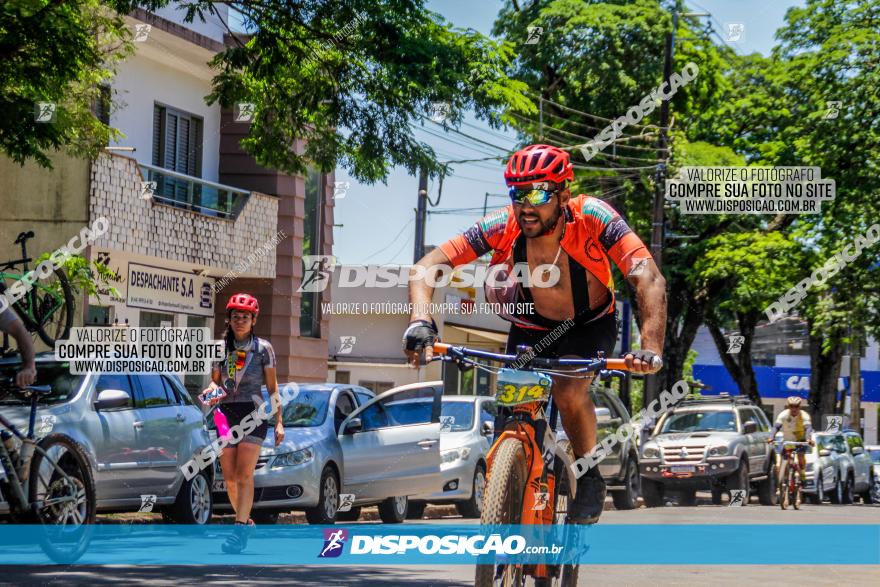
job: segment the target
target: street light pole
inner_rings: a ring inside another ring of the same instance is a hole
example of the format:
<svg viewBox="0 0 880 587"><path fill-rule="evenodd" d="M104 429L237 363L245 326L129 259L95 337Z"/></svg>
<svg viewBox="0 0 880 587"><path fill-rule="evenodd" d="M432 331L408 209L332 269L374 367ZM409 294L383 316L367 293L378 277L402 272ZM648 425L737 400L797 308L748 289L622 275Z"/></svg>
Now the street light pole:
<svg viewBox="0 0 880 587"><path fill-rule="evenodd" d="M428 174L426 170L422 169L420 173L418 197L415 224L414 264L418 262L424 255L424 247L426 227Z"/></svg>

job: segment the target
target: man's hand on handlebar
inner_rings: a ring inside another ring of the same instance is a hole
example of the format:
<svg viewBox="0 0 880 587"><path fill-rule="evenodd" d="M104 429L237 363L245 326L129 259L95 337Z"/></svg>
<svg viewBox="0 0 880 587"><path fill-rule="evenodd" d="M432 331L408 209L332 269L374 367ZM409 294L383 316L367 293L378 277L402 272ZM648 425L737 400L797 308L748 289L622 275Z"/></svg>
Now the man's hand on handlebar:
<svg viewBox="0 0 880 587"><path fill-rule="evenodd" d="M633 373L640 373L649 374L658 372L663 367L663 362L660 356L652 351L644 350L627 352L623 357L629 370Z"/></svg>
<svg viewBox="0 0 880 587"><path fill-rule="evenodd" d="M409 366L416 368L420 366L421 353L424 351L426 363L431 361L433 354L433 350L432 345L439 340L438 334L435 323L424 320L414 320L409 325L403 335L403 349L406 356Z"/></svg>

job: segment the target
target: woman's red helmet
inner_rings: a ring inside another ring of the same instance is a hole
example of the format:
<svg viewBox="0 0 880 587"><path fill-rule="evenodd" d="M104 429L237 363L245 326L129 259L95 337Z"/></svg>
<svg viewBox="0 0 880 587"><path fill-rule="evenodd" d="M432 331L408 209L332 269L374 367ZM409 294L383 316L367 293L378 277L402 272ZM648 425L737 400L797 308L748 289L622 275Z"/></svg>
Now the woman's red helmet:
<svg viewBox="0 0 880 587"><path fill-rule="evenodd" d="M574 179L573 167L567 152L554 146L539 144L526 147L514 153L511 157L507 165L504 176L508 187L521 186L530 186L537 182L553 182L561 185L566 179L570 181Z"/></svg>
<svg viewBox="0 0 880 587"><path fill-rule="evenodd" d="M238 294L234 294L229 300L226 307L227 312L234 310L240 310L253 313L255 318L259 313L259 305L257 300L252 295L240 293Z"/></svg>

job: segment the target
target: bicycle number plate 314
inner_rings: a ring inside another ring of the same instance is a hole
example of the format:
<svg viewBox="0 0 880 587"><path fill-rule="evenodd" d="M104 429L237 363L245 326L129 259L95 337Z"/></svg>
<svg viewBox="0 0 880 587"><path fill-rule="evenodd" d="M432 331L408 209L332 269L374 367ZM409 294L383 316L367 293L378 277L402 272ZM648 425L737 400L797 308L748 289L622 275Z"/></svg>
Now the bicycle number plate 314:
<svg viewBox="0 0 880 587"><path fill-rule="evenodd" d="M505 406L513 406L538 401L546 401L549 397L553 380L544 373L504 368L498 371L496 391L496 403Z"/></svg>

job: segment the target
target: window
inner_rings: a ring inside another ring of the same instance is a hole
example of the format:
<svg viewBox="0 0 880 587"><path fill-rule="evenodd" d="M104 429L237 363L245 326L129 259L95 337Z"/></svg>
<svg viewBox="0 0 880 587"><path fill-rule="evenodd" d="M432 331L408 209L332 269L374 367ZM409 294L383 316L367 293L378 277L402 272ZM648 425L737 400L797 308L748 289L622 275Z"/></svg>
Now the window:
<svg viewBox="0 0 880 587"><path fill-rule="evenodd" d="M359 385L368 389L372 391L377 395L394 387L394 382L387 382L365 381L359 381Z"/></svg>
<svg viewBox="0 0 880 587"><path fill-rule="evenodd" d="M335 383L341 383L346 384L350 383L350 371L335 371Z"/></svg>
<svg viewBox="0 0 880 587"><path fill-rule="evenodd" d="M363 405L372 399L374 396L362 391L355 391L355 396L356 394L359 404L359 405Z"/></svg>
<svg viewBox="0 0 880 587"><path fill-rule="evenodd" d="M159 407L177 403L172 391L166 388L167 383L160 375L154 374L145 374L137 376L140 383L140 394L136 402L136 407L141 408Z"/></svg>
<svg viewBox="0 0 880 587"><path fill-rule="evenodd" d="M325 176L317 170L309 169L305 184L305 205L303 251L302 255L323 255L323 207L325 199ZM321 338L320 327L321 316L320 311L321 292L302 292L300 307L300 336L315 338ZM304 265L304 279L306 274Z"/></svg>
<svg viewBox="0 0 880 587"><path fill-rule="evenodd" d="M124 374L102 374L99 378L96 384L96 397L103 391L108 389L126 391L131 399L135 396L129 376ZM126 407L127 408L134 408L132 400Z"/></svg>
<svg viewBox="0 0 880 587"><path fill-rule="evenodd" d="M111 324L111 317L113 308L109 306L100 306L90 305L88 308L88 313L85 326L105 326Z"/></svg>
<svg viewBox="0 0 880 587"><path fill-rule="evenodd" d="M434 419L433 408L435 391L432 386L395 394L374 403L360 414L364 432L365 431L392 426L421 424L439 421L439 412Z"/></svg>
<svg viewBox="0 0 880 587"><path fill-rule="evenodd" d="M210 379L210 374L184 374L184 379L183 384L186 389L193 397L197 396L200 392L208 386ZM208 326L206 317L188 315L186 326L191 328L198 327L203 328Z"/></svg>
<svg viewBox="0 0 880 587"><path fill-rule="evenodd" d="M347 416L355 409L354 400L348 392L340 392L337 398L334 414L335 428L337 430Z"/></svg>
<svg viewBox="0 0 880 587"><path fill-rule="evenodd" d="M497 409L494 403L486 401L481 404L480 413L480 418L481 424L484 422L489 421L494 423L495 418L497 413Z"/></svg>
<svg viewBox="0 0 880 587"><path fill-rule="evenodd" d="M863 446L862 440L860 436L855 434L850 434L845 437L849 446L850 450Z"/></svg>
<svg viewBox="0 0 880 587"><path fill-rule="evenodd" d="M769 432L769 422L764 414L760 409L756 408L751 408L752 415L751 418L757 422L759 431L765 432Z"/></svg>
<svg viewBox="0 0 880 587"><path fill-rule="evenodd" d="M139 318L139 323L140 327L154 327L173 326L174 322L174 316L170 314L146 311L141 310Z"/></svg>
<svg viewBox="0 0 880 587"><path fill-rule="evenodd" d="M153 165L196 177L201 177L202 139L202 119L195 115L183 112L161 104L154 104L153 137ZM186 188L184 183L180 187Z"/></svg>

